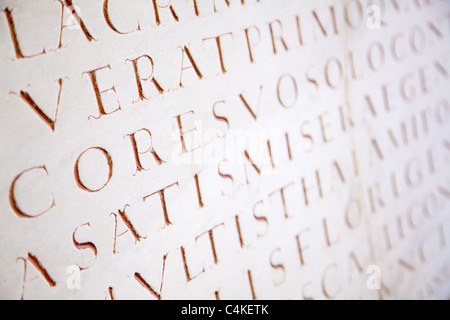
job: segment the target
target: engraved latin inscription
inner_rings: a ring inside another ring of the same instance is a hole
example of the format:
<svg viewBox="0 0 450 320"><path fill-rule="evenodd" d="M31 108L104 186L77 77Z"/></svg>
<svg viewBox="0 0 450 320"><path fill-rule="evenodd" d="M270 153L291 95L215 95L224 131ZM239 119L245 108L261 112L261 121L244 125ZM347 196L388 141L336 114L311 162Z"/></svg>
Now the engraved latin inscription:
<svg viewBox="0 0 450 320"><path fill-rule="evenodd" d="M0 106L0 231L1 237L0 298L9 299L253 299L449 299L450 136L449 4L445 1L381 1L359 0L281 1L269 0L139 0L133 1L21 0L0 4Z"/></svg>

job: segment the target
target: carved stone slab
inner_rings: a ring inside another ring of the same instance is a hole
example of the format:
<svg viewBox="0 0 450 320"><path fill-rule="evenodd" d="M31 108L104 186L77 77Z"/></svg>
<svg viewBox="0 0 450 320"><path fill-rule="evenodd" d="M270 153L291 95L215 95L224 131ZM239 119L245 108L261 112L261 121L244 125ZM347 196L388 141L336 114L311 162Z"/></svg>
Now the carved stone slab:
<svg viewBox="0 0 450 320"><path fill-rule="evenodd" d="M450 80L450 8L448 0L410 0L277 1L273 0L0 0L0 299L450 299L450 201Z"/></svg>

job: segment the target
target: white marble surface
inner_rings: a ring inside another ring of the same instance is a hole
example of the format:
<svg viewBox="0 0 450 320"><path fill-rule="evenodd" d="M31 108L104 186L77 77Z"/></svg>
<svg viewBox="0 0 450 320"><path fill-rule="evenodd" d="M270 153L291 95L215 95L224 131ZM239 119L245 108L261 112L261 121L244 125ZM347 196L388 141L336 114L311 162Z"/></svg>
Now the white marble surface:
<svg viewBox="0 0 450 320"><path fill-rule="evenodd" d="M102 1L0 0L0 214L0 299L370 299L446 299L450 297L449 167L450 147L449 41L450 33L450 7L448 1L312 1L238 0L106 1Z"/></svg>

